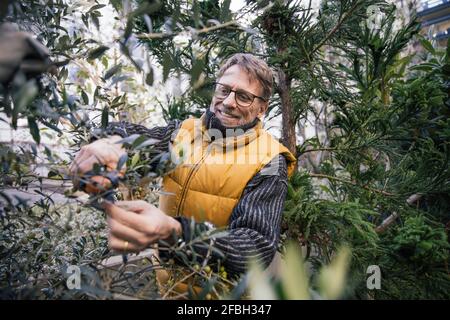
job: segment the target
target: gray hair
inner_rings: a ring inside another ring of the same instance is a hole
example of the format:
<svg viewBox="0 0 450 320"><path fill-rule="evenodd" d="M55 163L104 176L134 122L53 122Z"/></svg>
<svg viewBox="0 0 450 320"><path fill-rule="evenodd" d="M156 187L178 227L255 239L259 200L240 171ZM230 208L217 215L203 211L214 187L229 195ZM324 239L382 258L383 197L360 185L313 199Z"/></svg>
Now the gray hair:
<svg viewBox="0 0 450 320"><path fill-rule="evenodd" d="M218 78L222 77L226 70L234 65L238 65L241 69L247 72L251 80L255 80L259 82L263 89L263 96L265 99L269 99L272 93L273 81L273 72L265 62L252 54L246 53L236 53L227 59L223 64L220 69L218 73Z"/></svg>

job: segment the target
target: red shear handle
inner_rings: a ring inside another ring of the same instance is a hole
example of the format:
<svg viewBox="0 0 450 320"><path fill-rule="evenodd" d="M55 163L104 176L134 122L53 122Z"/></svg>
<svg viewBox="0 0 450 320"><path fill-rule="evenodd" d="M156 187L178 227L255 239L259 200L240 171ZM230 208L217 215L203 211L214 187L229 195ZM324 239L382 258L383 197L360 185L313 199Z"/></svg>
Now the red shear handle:
<svg viewBox="0 0 450 320"><path fill-rule="evenodd" d="M85 192L91 194L99 194L104 192L115 188L119 185L119 180L124 176L123 172L119 172L115 170L113 171L107 171L102 175L98 175L98 173L88 172L84 175L79 184L79 188Z"/></svg>
<svg viewBox="0 0 450 320"><path fill-rule="evenodd" d="M83 191L89 194L98 194L106 191L112 188L112 184L110 180L108 178L101 176L93 176L86 182L82 188Z"/></svg>

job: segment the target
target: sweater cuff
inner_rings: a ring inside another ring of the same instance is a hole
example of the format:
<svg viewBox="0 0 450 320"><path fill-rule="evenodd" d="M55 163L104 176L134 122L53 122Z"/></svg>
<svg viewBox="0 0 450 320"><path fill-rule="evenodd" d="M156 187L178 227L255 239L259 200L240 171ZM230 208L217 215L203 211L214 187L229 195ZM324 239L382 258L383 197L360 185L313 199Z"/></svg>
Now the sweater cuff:
<svg viewBox="0 0 450 320"><path fill-rule="evenodd" d="M193 220L185 217L179 216L178 217L174 217L174 219L178 221L181 225L182 229L182 240L186 243L188 243L201 234L210 229L207 224L203 223L197 223Z"/></svg>
<svg viewBox="0 0 450 320"><path fill-rule="evenodd" d="M89 142L92 142L102 138L105 138L109 136L117 135L123 137L121 138L125 138L129 136L126 129L118 123L115 122L110 124L107 128L94 128L91 132Z"/></svg>

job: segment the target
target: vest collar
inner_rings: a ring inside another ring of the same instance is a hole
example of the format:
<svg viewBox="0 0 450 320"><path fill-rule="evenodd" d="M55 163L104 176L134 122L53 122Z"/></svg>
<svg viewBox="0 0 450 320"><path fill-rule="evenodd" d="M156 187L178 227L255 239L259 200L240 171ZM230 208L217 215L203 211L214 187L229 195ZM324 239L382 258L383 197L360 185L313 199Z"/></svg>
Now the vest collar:
<svg viewBox="0 0 450 320"><path fill-rule="evenodd" d="M256 139L260 134L262 127L262 122L257 118L251 123L246 125L234 128L228 128L224 127L226 130L224 135L222 128L207 127L210 122L210 115L208 115L209 108L200 118L202 126L202 136L204 141L213 147L213 146L217 147L221 146L225 148L233 148L240 147L246 145ZM211 116L215 116L214 114Z"/></svg>

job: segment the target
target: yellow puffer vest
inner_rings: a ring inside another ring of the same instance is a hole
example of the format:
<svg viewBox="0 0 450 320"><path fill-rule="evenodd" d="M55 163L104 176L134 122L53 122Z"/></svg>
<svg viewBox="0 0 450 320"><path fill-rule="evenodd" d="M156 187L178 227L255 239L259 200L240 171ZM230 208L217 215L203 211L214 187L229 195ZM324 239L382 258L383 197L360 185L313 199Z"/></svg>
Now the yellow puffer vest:
<svg viewBox="0 0 450 320"><path fill-rule="evenodd" d="M238 202L245 187L254 175L281 153L286 157L288 165L288 175L293 174L296 159L289 151L262 128L261 122L251 129L242 134L232 137L221 138L220 132L212 134L203 126L204 116L199 119L189 119L184 121L175 138L172 150L172 160L181 162L175 169L163 179L163 188L164 194L160 196L159 206L162 211L171 216L183 216L192 218L198 222L208 221L218 227L227 226L231 213ZM277 162L273 161L266 174L277 174ZM213 135L215 139L211 139Z"/></svg>

